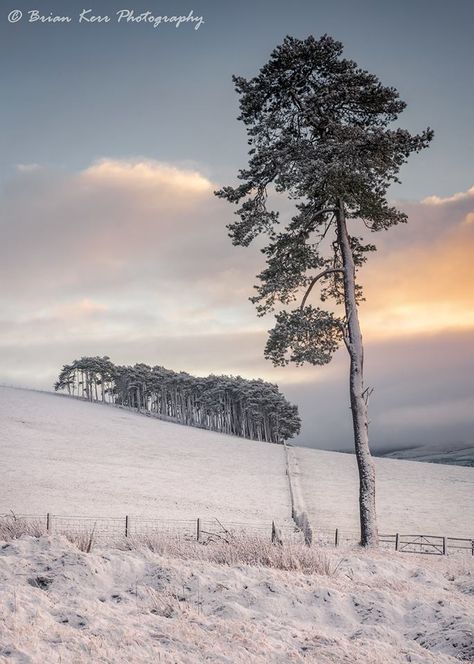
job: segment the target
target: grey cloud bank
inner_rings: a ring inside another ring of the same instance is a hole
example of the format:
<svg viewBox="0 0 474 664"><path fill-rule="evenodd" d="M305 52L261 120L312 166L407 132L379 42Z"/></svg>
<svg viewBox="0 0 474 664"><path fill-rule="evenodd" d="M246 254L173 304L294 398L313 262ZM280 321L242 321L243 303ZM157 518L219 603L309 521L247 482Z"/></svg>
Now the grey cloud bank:
<svg viewBox="0 0 474 664"><path fill-rule="evenodd" d="M289 400L298 404L304 427L297 443L311 447L351 451L353 447L348 395L346 358L342 352L336 357L334 366L301 370L301 382L295 382L295 377L290 370L274 370L263 360L262 353L265 337L263 333L176 334L165 336L150 331L150 319L129 312L130 316L143 331L142 335L112 334L101 337L99 329L110 322L109 316L97 314L96 324L89 320L90 330L80 328L82 333L73 336L74 319L67 328L61 321L51 321L31 326L41 338L37 341L16 325L16 341L0 345L1 383L50 389L61 365L80 355L109 354L116 363L132 364L136 362L165 365L177 370L186 370L197 375L212 373L239 373L246 377L264 376L278 384ZM371 413L370 431L373 448L378 450L409 446L414 444L473 443L474 417L473 379L474 371L474 343L471 335L465 334L438 335L427 342L422 339L367 345L366 360L369 384L376 386L370 403Z"/></svg>
<svg viewBox="0 0 474 664"><path fill-rule="evenodd" d="M264 377L280 384L288 398L299 405L304 424L299 443L330 449L351 449L352 443L348 402L346 357L342 350L330 366L276 369L262 359L266 331L272 320L259 321L249 300L255 276L264 265L257 246L242 251L232 246L224 227L233 214L211 195L216 185L196 170L144 159L128 160L103 159L77 172L62 172L26 164L20 166L2 192L0 263L2 314L0 321L0 382L50 389L60 365L82 355L109 354L116 363L146 362L202 375L214 372ZM405 338L367 339L366 361L368 384L376 386L371 401L371 434L375 448L437 442L471 442L474 425L474 345L471 330L454 330ZM405 261L408 249L421 246L430 257L431 246L424 247L423 234L433 226L471 233L474 227L469 221L474 199L469 195L433 206L410 204L411 223L395 232L393 246L386 240L379 257L373 256L372 280L382 288L369 296L377 311L387 299L384 280L399 272L400 260ZM381 314L390 333L390 312ZM463 267L457 260L456 273ZM437 299L440 289L434 284Z"/></svg>

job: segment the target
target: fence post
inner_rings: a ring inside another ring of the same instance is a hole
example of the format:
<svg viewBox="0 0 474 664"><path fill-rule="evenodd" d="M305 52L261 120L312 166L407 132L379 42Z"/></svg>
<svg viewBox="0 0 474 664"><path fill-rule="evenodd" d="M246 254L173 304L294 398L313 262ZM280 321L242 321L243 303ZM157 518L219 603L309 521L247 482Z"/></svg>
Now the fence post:
<svg viewBox="0 0 474 664"><path fill-rule="evenodd" d="M395 538L395 551L398 551L399 547L399 533L396 533Z"/></svg>
<svg viewBox="0 0 474 664"><path fill-rule="evenodd" d="M283 541L281 532L276 526L274 521L272 521L272 523L271 540L272 544L283 545Z"/></svg>
<svg viewBox="0 0 474 664"><path fill-rule="evenodd" d="M338 547L339 543L339 533L338 528L336 528L335 533L335 547Z"/></svg>
<svg viewBox="0 0 474 664"><path fill-rule="evenodd" d="M52 526L51 519L51 514L48 512L46 516L46 527L47 533L50 533L51 531L51 524Z"/></svg>
<svg viewBox="0 0 474 664"><path fill-rule="evenodd" d="M442 551L443 555L446 555L447 550L446 545L446 538L447 537L443 536L442 541Z"/></svg>
<svg viewBox="0 0 474 664"><path fill-rule="evenodd" d="M200 541L201 530L201 526L200 519L198 516L197 520L196 535L197 542L198 541Z"/></svg>
<svg viewBox="0 0 474 664"><path fill-rule="evenodd" d="M300 518L301 520L301 527L303 531L305 543L307 546L311 546L312 542L312 531L308 520L307 513L303 512Z"/></svg>
<svg viewBox="0 0 474 664"><path fill-rule="evenodd" d="M129 535L129 517L127 514L125 517L125 537L128 537Z"/></svg>

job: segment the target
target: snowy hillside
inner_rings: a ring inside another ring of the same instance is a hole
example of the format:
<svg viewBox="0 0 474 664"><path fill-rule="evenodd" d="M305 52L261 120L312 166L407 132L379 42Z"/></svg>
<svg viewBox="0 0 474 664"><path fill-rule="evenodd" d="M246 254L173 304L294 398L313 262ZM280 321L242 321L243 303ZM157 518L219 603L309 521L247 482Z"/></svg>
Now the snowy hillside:
<svg viewBox="0 0 474 664"><path fill-rule="evenodd" d="M227 664L280 664L310 662L321 664L452 664L474 661L474 596L472 556L418 556L386 551L370 552L344 546L319 548L288 540L281 546L271 543L268 531L258 537L237 535L203 542L162 532L108 542L92 535L46 536L44 522L34 538L30 526L12 518L0 522L0 652L0 662L20 664L100 663ZM107 405L93 404L46 393L0 387L1 463L0 512L111 515L134 514L173 519L216 516L225 522L289 523L290 505L284 447L159 421ZM378 458L378 507L382 530L472 536L474 470ZM357 529L357 474L353 455L290 447L296 492L308 509L314 530Z"/></svg>
<svg viewBox="0 0 474 664"><path fill-rule="evenodd" d="M229 521L282 522L289 519L290 509L282 446L260 443L204 430L161 421L109 406L79 401L47 393L0 387L0 434L2 477L0 492L0 513L13 509L16 513L39 514L50 512L61 515L119 516L126 514L175 519L205 517Z"/></svg>
<svg viewBox="0 0 474 664"><path fill-rule="evenodd" d="M387 452L380 452L381 457L414 460L435 463L474 467L474 445L472 445L458 443L456 444L421 445Z"/></svg>
<svg viewBox="0 0 474 664"><path fill-rule="evenodd" d="M110 406L80 401L47 393L0 387L0 432L2 479L0 490L0 513L44 514L50 512L59 515L121 516L129 515L176 519L217 518L224 522L269 523L290 524L290 502L284 450L280 445L251 441L204 430L161 421ZM474 469L377 458L377 502L381 530L390 533L438 535L472 537L474 529ZM358 533L358 480L355 456L346 454L296 447L289 449L298 462L299 473L295 478L315 531L338 529Z"/></svg>
<svg viewBox="0 0 474 664"><path fill-rule="evenodd" d="M467 468L391 459L376 458L377 478L377 492L376 497L380 532L391 534L398 532L409 534L440 535L470 538L474 536L474 468ZM358 509L358 475L355 455L295 448L300 474L300 483L309 517L313 525L323 529L339 528L348 531L357 531L359 522Z"/></svg>

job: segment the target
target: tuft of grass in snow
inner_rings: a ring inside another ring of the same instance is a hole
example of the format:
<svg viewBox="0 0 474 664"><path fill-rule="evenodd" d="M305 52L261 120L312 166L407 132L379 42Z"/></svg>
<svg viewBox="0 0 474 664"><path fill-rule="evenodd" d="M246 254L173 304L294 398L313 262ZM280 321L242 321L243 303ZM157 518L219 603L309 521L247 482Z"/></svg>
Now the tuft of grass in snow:
<svg viewBox="0 0 474 664"><path fill-rule="evenodd" d="M19 517L13 513L0 516L0 541L10 541L21 538L23 536L41 537L49 534L43 522L25 517ZM75 545L82 552L90 553L95 543L95 525L94 528L80 532L71 532L65 531L61 533L67 540Z"/></svg>
<svg viewBox="0 0 474 664"><path fill-rule="evenodd" d="M208 542L204 544L181 537L168 534L139 536L125 539L121 542L120 547L129 550L142 550L147 549L162 556L187 560L195 560L233 567L240 565L248 565L254 567L263 567L289 571L296 571L308 574L320 574L332 577L337 571L338 565L333 562L322 549L309 547L303 544L293 543L288 543L282 546L271 543L268 537L242 534L228 534L226 540Z"/></svg>
<svg viewBox="0 0 474 664"><path fill-rule="evenodd" d="M0 540L7 541L18 538L24 535L29 535L35 537L40 537L46 533L46 528L40 521L28 519L24 517L17 517L12 511L11 514L0 516Z"/></svg>
<svg viewBox="0 0 474 664"><path fill-rule="evenodd" d="M67 532L62 533L70 542L77 546L79 550L86 553L90 553L95 543L95 529L94 527L91 531L85 530L82 532Z"/></svg>

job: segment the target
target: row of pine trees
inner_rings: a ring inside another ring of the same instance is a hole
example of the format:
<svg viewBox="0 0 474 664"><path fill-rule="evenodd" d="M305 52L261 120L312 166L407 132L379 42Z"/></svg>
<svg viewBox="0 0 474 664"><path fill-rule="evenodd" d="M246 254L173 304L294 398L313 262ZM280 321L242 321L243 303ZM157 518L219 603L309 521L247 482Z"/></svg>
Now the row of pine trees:
<svg viewBox="0 0 474 664"><path fill-rule="evenodd" d="M277 385L260 380L247 380L237 376L219 376L195 377L185 372L178 373L160 366L151 367L145 364L136 364L132 366L115 366L108 356L100 357L83 357L63 366L55 386L56 391L66 391L71 395L89 400L119 404L168 420L252 439L276 443L282 443L300 432L300 422L297 406L290 404L280 392Z"/></svg>

